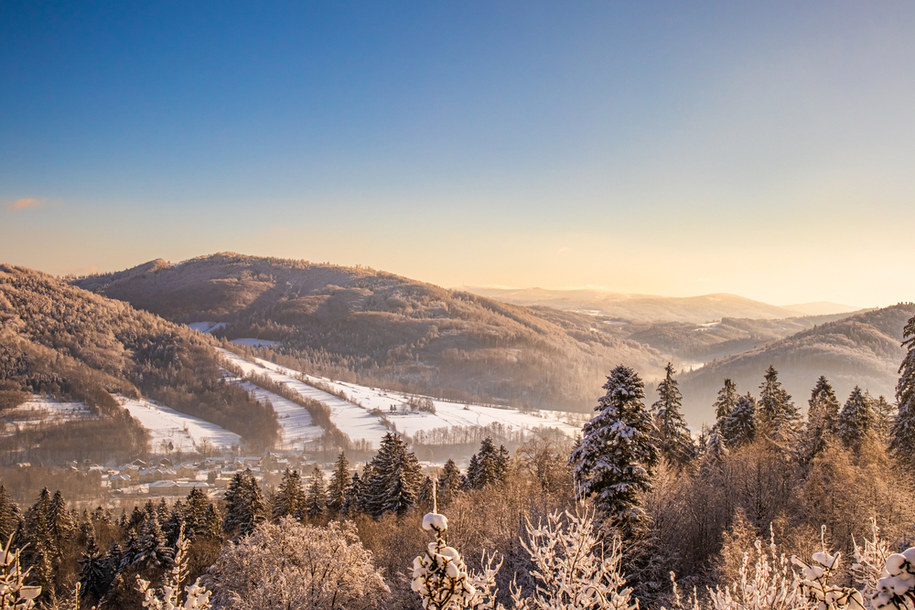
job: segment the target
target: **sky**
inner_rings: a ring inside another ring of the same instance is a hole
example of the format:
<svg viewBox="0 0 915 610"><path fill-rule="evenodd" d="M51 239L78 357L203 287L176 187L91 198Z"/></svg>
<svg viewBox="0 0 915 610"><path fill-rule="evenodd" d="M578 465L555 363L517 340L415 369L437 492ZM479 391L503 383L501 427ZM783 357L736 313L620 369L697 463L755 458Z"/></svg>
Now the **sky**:
<svg viewBox="0 0 915 610"><path fill-rule="evenodd" d="M157 258L176 261L221 251L367 266L446 286L601 287L617 292L683 296L727 292L782 305L820 300L873 307L915 299L915 69L915 2L541 2L533 1L389 2L55 2L6 0L0 4L0 261L64 275L121 270Z"/></svg>

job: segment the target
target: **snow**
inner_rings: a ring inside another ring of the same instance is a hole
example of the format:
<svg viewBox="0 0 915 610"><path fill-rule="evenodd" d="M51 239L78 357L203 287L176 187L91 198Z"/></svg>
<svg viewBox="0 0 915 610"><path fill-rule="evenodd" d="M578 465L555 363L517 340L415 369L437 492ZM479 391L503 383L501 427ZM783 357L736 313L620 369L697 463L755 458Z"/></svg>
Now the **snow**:
<svg viewBox="0 0 915 610"><path fill-rule="evenodd" d="M421 396L412 397L407 394L304 374L262 359L248 360L225 350L220 350L223 355L244 371L268 376L275 381L283 383L300 394L324 403L330 409L332 422L353 440L364 439L376 447L387 430L381 418L370 413L377 408L399 433L409 436L444 428L501 425L508 431L533 430L544 428L556 429L573 439L580 431L584 415L555 411L538 411L522 412L515 409L455 402L438 399L430 399L435 409L435 413L410 409L407 404L411 399L426 399ZM346 400L308 384L320 385L345 396Z"/></svg>
<svg viewBox="0 0 915 610"><path fill-rule="evenodd" d="M248 382L240 382L241 386L255 397L260 402L269 401L277 415L282 435L278 449L290 450L302 449L304 444L321 438L324 434L324 429L313 423L310 415L305 408L288 399L268 391Z"/></svg>
<svg viewBox="0 0 915 610"><path fill-rule="evenodd" d="M423 530L428 531L435 529L443 532L447 530L447 518L443 515L436 513L428 513L423 517L422 526Z"/></svg>
<svg viewBox="0 0 915 610"><path fill-rule="evenodd" d="M62 423L73 420L96 417L85 404L78 402L63 402L50 398L37 395L33 395L32 399L21 404L4 414L4 420L19 429L34 427L40 424L55 423Z"/></svg>
<svg viewBox="0 0 915 610"><path fill-rule="evenodd" d="M173 451L195 451L205 439L213 449L226 448L241 445L239 434L228 431L212 423L199 419L147 400L126 399L122 397L119 402L150 434L150 449L154 452L160 451L171 442Z"/></svg>
<svg viewBox="0 0 915 610"><path fill-rule="evenodd" d="M269 347L279 345L282 343L278 341L254 338L240 338L232 340L233 343L249 347Z"/></svg>
<svg viewBox="0 0 915 610"><path fill-rule="evenodd" d="M201 322L188 323L187 326L193 330L204 333L210 333L223 328L227 325L223 322L219 322L203 321Z"/></svg>

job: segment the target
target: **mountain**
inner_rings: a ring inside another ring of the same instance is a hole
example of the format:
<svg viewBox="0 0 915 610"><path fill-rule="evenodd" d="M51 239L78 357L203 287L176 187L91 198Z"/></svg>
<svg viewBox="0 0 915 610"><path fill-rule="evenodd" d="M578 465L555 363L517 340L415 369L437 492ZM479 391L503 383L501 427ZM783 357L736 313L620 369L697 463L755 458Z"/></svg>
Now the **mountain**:
<svg viewBox="0 0 915 610"><path fill-rule="evenodd" d="M839 314L848 314L856 311L860 311L863 308L823 301L818 302L814 302L784 306L784 308L795 312L801 315L806 316L832 315Z"/></svg>
<svg viewBox="0 0 915 610"><path fill-rule="evenodd" d="M27 442L32 460L57 459L74 450L69 460L80 455L102 462L144 452L145 433L120 405L119 397L133 398L146 397L236 432L255 447L269 446L278 433L275 416L269 408L254 401L243 389L224 383L212 339L124 303L89 292L37 271L0 264L0 408L12 408L35 393L86 404L94 416L76 425L49 427L25 439L18 433L5 434L0 441L1 454L7 460Z"/></svg>
<svg viewBox="0 0 915 610"><path fill-rule="evenodd" d="M125 271L79 279L77 285L180 323L223 322L215 334L231 339L255 338L280 342L273 351L311 372L462 400L492 400L535 407L586 410L591 409L610 368L624 362L650 377L660 376L667 359L655 349L626 339L618 326L582 313L514 306L466 292L453 291L379 271L221 252L172 265L159 259Z"/></svg>
<svg viewBox="0 0 915 610"><path fill-rule="evenodd" d="M591 313L633 322L646 322L665 321L695 323L709 322L726 318L776 319L797 316L799 312L730 294L713 294L691 297L670 297L646 295L633 295L586 289L564 290L550 290L538 288L516 289L468 287L467 291L504 302L527 306L544 306L564 310Z"/></svg>
<svg viewBox="0 0 915 610"><path fill-rule="evenodd" d="M892 402L898 377L898 368L905 354L901 345L903 329L908 319L915 315L915 304L907 303L860 313L814 327L734 356L712 362L682 377L681 388L684 395L684 405L691 423L714 420L711 406L725 377L736 381L740 393L749 391L756 395L766 369L771 364L779 371L779 378L803 413L812 388L818 377L823 374L829 379L842 403L855 385L868 389L873 396L883 395Z"/></svg>

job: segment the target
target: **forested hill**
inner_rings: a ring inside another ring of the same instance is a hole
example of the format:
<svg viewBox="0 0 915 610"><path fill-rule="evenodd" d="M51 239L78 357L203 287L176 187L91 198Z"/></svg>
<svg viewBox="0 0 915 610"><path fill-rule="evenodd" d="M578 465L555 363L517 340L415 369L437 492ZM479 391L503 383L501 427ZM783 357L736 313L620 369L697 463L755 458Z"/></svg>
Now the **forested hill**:
<svg viewBox="0 0 915 610"><path fill-rule="evenodd" d="M255 445L268 447L278 432L274 412L252 400L240 387L224 384L212 341L188 329L118 301L99 296L39 272L0 264L0 380L3 406L9 408L33 393L47 394L62 399L84 402L106 422L125 420L123 427L132 430L126 437L109 440L137 446L142 433L120 407L114 396L147 397L237 432Z"/></svg>
<svg viewBox="0 0 915 610"><path fill-rule="evenodd" d="M870 311L820 325L738 355L713 362L683 377L681 383L688 420L692 423L713 420L711 406L726 377L735 381L741 393L749 391L756 395L766 369L771 363L779 372L779 377L803 413L817 377L825 374L843 402L855 385L865 388L874 396L883 395L892 403L898 378L898 369L905 352L901 345L903 329L908 319L915 315L915 304L907 303Z"/></svg>
<svg viewBox="0 0 915 610"><path fill-rule="evenodd" d="M172 265L160 260L118 273L82 278L75 284L179 322L213 321L227 324L218 332L229 338L253 337L281 342L277 350L298 358L314 370L337 376L356 375L362 380L462 399L489 399L546 408L590 409L610 367L623 361L649 377L660 376L667 359L651 347L623 339L618 328L587 315L509 305L464 292L452 291L375 270L221 253Z"/></svg>

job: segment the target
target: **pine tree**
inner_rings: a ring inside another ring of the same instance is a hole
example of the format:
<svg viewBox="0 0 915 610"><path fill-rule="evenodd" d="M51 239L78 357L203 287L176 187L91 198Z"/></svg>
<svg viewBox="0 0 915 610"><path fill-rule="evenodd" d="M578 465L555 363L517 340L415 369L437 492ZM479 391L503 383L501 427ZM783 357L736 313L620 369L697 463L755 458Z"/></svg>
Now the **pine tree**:
<svg viewBox="0 0 915 610"><path fill-rule="evenodd" d="M846 447L857 452L867 440L873 439L876 433L876 418L873 412L871 402L858 386L855 386L837 418L837 429L839 438Z"/></svg>
<svg viewBox="0 0 915 610"><path fill-rule="evenodd" d="M316 518L323 515L327 506L327 500L325 480L325 474L315 465L311 475L305 501L304 510L307 515L312 518Z"/></svg>
<svg viewBox="0 0 915 610"><path fill-rule="evenodd" d="M96 546L94 539L90 539L90 543L82 557L79 561L80 569L79 579L81 596L97 603L108 592L115 578L115 571L109 555L103 555Z"/></svg>
<svg viewBox="0 0 915 610"><path fill-rule="evenodd" d="M877 399L873 400L871 404L876 421L876 434L886 444L889 438L896 408L887 402L885 396L881 395Z"/></svg>
<svg viewBox="0 0 915 610"><path fill-rule="evenodd" d="M287 515L300 520L305 515L305 494L301 478L297 470L284 469L283 476L272 502L272 512L273 520L277 522Z"/></svg>
<svg viewBox="0 0 915 610"><path fill-rule="evenodd" d="M570 455L569 461L580 497L595 496L595 505L605 518L628 535L634 531L645 516L638 503L638 494L649 489L651 472L658 459L658 453L654 443L656 432L650 415L644 407L644 384L632 369L621 365L612 371L603 387L606 391L595 408L597 415L584 425L582 440Z"/></svg>
<svg viewBox="0 0 915 610"><path fill-rule="evenodd" d="M52 496L46 487L41 490L37 500L27 511L16 538L24 541L22 557L26 565L30 567L32 576L42 588L45 598L52 593L54 577L58 564L59 550L51 530L50 520Z"/></svg>
<svg viewBox="0 0 915 610"><path fill-rule="evenodd" d="M908 350L899 369L900 377L896 389L896 395L898 410L891 431L890 449L897 460L909 468L915 468L915 451L911 448L915 447L915 316L913 316L904 328L902 345Z"/></svg>
<svg viewBox="0 0 915 610"><path fill-rule="evenodd" d="M17 506L12 500L2 484L0 484L0 544L5 544L10 540L10 536L17 531L20 525L21 517Z"/></svg>
<svg viewBox="0 0 915 610"><path fill-rule="evenodd" d="M331 514L335 515L340 513L346 501L346 493L347 487L350 481L349 465L345 455L342 450L335 463L334 470L327 491L328 501L327 499L328 508Z"/></svg>
<svg viewBox="0 0 915 610"><path fill-rule="evenodd" d="M199 539L218 540L221 521L215 507L201 488L194 487L189 493L186 499L186 503L181 512L185 535L190 542ZM173 540L177 540L177 533Z"/></svg>
<svg viewBox="0 0 915 610"><path fill-rule="evenodd" d="M829 436L835 434L839 409L839 403L831 386L825 376L820 376L813 389L808 404L807 420L803 442L803 458L808 462L823 450L828 440Z"/></svg>
<svg viewBox="0 0 915 610"><path fill-rule="evenodd" d="M445 464L437 482L438 494L438 505L444 507L448 505L461 490L463 486L461 474L454 461L450 458Z"/></svg>
<svg viewBox="0 0 915 610"><path fill-rule="evenodd" d="M161 528L157 509L149 512L145 522L141 527L133 547L128 550L131 554L130 565L136 568L138 572L145 573L170 567L173 557L173 551L168 545L164 533Z"/></svg>
<svg viewBox="0 0 915 610"><path fill-rule="evenodd" d="M730 378L725 378L723 387L719 391L714 405L716 416L716 426L721 427L721 422L729 416L737 401L738 395L736 385Z"/></svg>
<svg viewBox="0 0 915 610"><path fill-rule="evenodd" d="M262 493L250 469L246 469L245 471L234 476L225 495L226 505L226 514L222 529L236 538L246 535L252 531L256 525L265 519L267 512Z"/></svg>
<svg viewBox="0 0 915 610"><path fill-rule="evenodd" d="M468 486L472 489L481 489L487 486L504 481L507 474L509 459L508 453L504 446L500 445L499 449L496 449L491 437L486 437L481 444L480 450L472 456L468 470Z"/></svg>
<svg viewBox="0 0 915 610"><path fill-rule="evenodd" d="M729 453L726 443L717 426L710 431L707 439L700 466L700 475L707 477L721 472L723 464Z"/></svg>
<svg viewBox="0 0 915 610"><path fill-rule="evenodd" d="M721 431L722 436L727 446L735 448L752 442L756 435L756 414L757 406L754 397L748 393L739 397L729 416L722 422Z"/></svg>
<svg viewBox="0 0 915 610"><path fill-rule="evenodd" d="M389 432L383 437L379 451L368 465L369 475L365 482L364 495L366 512L376 518L387 512L395 512L399 516L414 506L422 479L422 473L418 461L413 453L408 451L404 442L397 434Z"/></svg>
<svg viewBox="0 0 915 610"><path fill-rule="evenodd" d="M662 456L672 464L680 468L684 467L691 461L695 454L695 450L689 430L681 411L682 395L674 378L672 364L668 363L665 369L666 373L665 378L658 386L659 399L652 405L652 409L658 433L658 448Z"/></svg>
<svg viewBox="0 0 915 610"><path fill-rule="evenodd" d="M358 472L354 472L348 485L346 491L345 500L341 510L342 514L348 517L352 517L359 513L364 511L363 492L363 485Z"/></svg>
<svg viewBox="0 0 915 610"><path fill-rule="evenodd" d="M799 414L797 409L791 400L791 396L785 391L777 377L778 373L774 367L770 365L765 373L764 380L760 387L760 397L757 407L758 425L759 431L775 442L782 442L790 439L794 436Z"/></svg>

